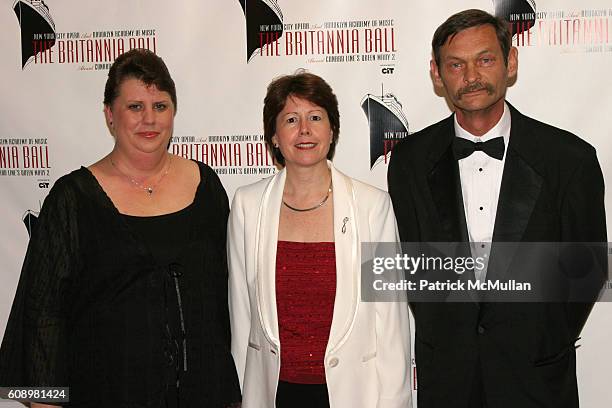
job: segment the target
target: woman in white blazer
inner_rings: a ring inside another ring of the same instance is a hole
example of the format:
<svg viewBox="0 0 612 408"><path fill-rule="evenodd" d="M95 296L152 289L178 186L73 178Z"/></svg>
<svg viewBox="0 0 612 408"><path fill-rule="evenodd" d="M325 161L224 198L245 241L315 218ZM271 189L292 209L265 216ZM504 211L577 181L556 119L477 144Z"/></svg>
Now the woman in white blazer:
<svg viewBox="0 0 612 408"><path fill-rule="evenodd" d="M336 98L328 84L317 75L301 72L278 78L269 85L264 104L264 136L282 170L271 177L241 188L235 193L228 228L229 289L232 347L243 395L243 408L325 407L340 408L409 407L411 403L410 376L410 340L407 303L403 302L361 302L361 242L397 242L397 232L392 206L387 193L348 177L335 169L330 161L339 135L339 116Z"/></svg>

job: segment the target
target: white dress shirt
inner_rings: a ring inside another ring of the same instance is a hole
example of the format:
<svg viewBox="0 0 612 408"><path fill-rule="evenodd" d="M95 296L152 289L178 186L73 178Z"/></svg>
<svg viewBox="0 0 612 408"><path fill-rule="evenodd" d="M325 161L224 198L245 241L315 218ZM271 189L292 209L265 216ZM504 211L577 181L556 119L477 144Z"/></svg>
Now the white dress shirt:
<svg viewBox="0 0 612 408"><path fill-rule="evenodd" d="M476 151L469 156L458 161L465 215L471 248L473 257L483 257L487 266L496 216L497 207L503 171L510 134L511 118L509 107L504 102L504 111L498 123L483 136L474 136L460 126L455 115L454 120L455 136L475 142L484 142L500 136L504 138L504 156L502 160L498 160L481 151ZM481 272L477 268L475 272L477 280L483 280L486 275L486 266Z"/></svg>

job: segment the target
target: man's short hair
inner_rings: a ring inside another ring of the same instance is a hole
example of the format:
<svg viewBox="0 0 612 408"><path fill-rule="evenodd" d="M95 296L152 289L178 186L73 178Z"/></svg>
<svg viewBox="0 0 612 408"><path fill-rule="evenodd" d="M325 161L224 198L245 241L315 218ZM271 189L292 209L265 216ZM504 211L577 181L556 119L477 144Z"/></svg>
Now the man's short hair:
<svg viewBox="0 0 612 408"><path fill-rule="evenodd" d="M502 18L496 17L482 10L476 9L468 9L455 14L451 16L441 25L435 31L432 41L432 47L435 61L438 66L440 65L440 49L449 39L451 40L458 33L466 29L488 24L494 28L503 54L506 67L508 63L508 58L511 47L512 36L509 27L508 22Z"/></svg>

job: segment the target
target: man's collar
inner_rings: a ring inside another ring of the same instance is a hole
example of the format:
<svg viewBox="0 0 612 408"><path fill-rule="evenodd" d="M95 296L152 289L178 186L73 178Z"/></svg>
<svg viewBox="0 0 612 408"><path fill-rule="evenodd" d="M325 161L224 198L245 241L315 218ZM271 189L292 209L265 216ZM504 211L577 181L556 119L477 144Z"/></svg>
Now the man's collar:
<svg viewBox="0 0 612 408"><path fill-rule="evenodd" d="M499 136L504 137L505 148L507 148L509 142L511 125L511 115L510 110L506 102L504 100L504 110L502 116L495 126L482 136L475 136L460 126L457 120L457 114L453 115L454 128L456 136L467 139L474 142L485 142Z"/></svg>

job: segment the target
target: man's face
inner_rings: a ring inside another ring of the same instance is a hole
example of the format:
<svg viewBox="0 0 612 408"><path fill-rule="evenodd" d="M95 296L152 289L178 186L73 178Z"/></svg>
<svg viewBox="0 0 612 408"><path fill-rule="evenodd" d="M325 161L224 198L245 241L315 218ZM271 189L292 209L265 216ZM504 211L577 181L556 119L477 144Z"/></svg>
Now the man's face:
<svg viewBox="0 0 612 408"><path fill-rule="evenodd" d="M517 70L517 50L513 47L510 52L507 67L504 61L503 53L499 43L493 26L487 24L466 29L449 38L440 49L440 63L439 67L432 59L431 68L435 85L445 89L452 103L460 113L471 113L491 111L495 108L503 105L509 77L514 76Z"/></svg>

